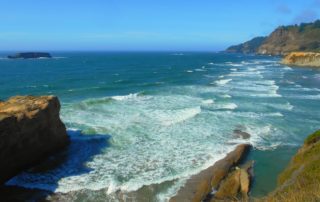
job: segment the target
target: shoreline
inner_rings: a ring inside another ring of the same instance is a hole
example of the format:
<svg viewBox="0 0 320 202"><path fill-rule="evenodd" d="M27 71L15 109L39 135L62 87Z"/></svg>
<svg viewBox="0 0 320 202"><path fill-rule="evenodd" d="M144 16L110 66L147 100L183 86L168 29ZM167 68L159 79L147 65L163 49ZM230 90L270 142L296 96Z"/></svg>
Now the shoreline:
<svg viewBox="0 0 320 202"><path fill-rule="evenodd" d="M168 191L178 180L170 180L172 181L167 181L157 184L145 185L137 190L136 191L126 192L118 191L109 195L107 193L107 188L96 190L89 190L85 189L63 193L39 189L27 188L18 186L4 185L0 187L0 200L19 200L28 198L30 200L47 200L52 201L71 200L75 200L79 197L87 201L89 196L88 195L110 197L120 201L125 201L129 198L133 201L145 202L150 201L150 197L156 199L157 195L158 194L165 190ZM198 182L205 181L209 183L208 179L210 179L213 175L217 174L213 181L212 181L217 187L223 179L237 166L242 163L247 157L252 147L250 144L239 144L231 152L227 153L225 157L215 162L210 167L200 171L197 173L188 177L187 182L174 193L169 201L181 201L181 192L183 195L193 189L198 189ZM211 191L211 187L205 191L207 196ZM184 202L186 196L182 196Z"/></svg>

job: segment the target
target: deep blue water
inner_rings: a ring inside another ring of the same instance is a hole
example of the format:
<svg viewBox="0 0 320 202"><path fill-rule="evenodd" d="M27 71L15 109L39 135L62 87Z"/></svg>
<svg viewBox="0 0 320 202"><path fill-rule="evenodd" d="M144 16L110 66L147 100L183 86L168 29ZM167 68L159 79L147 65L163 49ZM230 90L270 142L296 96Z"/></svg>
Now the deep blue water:
<svg viewBox="0 0 320 202"><path fill-rule="evenodd" d="M175 180L166 190L156 194L155 199L162 201L174 194L189 176L212 164L234 148L236 144L247 142L253 144L256 153L258 173L272 173L270 179L263 174L257 177L257 185L253 192L260 194L271 190L262 190L263 183L274 186L277 171L273 171L274 161L265 158L281 159L275 170L282 168L291 159L287 151L295 151L307 135L317 129L320 123L319 109L320 91L320 70L311 68L293 68L280 65L277 57L217 53L131 52L53 52L54 59L9 60L5 58L5 53L0 54L0 100L16 95L35 95L54 94L60 98L62 104L61 117L70 131L82 131L86 138L79 142L77 136L73 137L78 152L72 152L61 167L42 173L25 173L11 180L9 184L40 188L61 192L84 189L95 190L106 188L111 196L116 190L133 191L145 185ZM250 139L246 140L234 136L233 129L240 129L251 134ZM76 160L81 161L88 169L84 172L78 173ZM92 151L92 156L83 160L82 155ZM107 141L109 146L101 147L100 141ZM98 150L92 150L91 146L100 145Z"/></svg>

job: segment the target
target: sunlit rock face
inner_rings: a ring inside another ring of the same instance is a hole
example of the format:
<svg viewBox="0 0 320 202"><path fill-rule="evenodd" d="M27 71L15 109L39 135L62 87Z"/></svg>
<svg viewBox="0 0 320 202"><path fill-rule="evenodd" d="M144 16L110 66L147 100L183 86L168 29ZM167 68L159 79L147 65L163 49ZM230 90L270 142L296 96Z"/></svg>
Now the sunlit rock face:
<svg viewBox="0 0 320 202"><path fill-rule="evenodd" d="M0 144L0 183L3 183L24 169L25 169L44 159L55 152L65 147L69 143L69 139L67 135L65 126L59 118L60 104L58 98L53 96L42 96L38 97L28 96L17 96L11 98L5 102L0 102L0 135L1 139Z"/></svg>

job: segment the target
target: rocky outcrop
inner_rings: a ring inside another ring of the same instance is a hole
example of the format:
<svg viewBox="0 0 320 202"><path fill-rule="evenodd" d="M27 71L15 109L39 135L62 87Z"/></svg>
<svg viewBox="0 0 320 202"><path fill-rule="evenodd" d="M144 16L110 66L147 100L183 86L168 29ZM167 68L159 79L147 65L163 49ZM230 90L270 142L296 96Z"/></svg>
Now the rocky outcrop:
<svg viewBox="0 0 320 202"><path fill-rule="evenodd" d="M38 97L28 96L18 96L10 98L7 102L0 102L0 163L0 185L23 170L39 162L55 152L65 147L69 143L69 139L67 135L65 126L61 121L59 117L60 104L58 98L53 96L42 96Z"/></svg>
<svg viewBox="0 0 320 202"><path fill-rule="evenodd" d="M44 52L25 52L21 53L17 53L14 55L9 55L8 58L11 59L17 59L21 58L23 59L40 58L49 58L53 57L48 53Z"/></svg>
<svg viewBox="0 0 320 202"><path fill-rule="evenodd" d="M235 150L229 153L225 158L218 161L212 166L201 172L191 177L182 188L178 191L177 195L171 198L169 202L177 202L188 201L197 202L205 200L216 200L211 194L214 189L219 191L221 182L228 176L232 176L234 175L238 176L238 173L232 174L236 166L238 166L241 161L245 158L249 151L252 145L244 144L241 145L237 146ZM222 199L223 198L227 198L231 196L230 195L223 195ZM239 189L236 190L239 191Z"/></svg>
<svg viewBox="0 0 320 202"><path fill-rule="evenodd" d="M287 168L281 173L278 179L278 188L268 196L260 200L263 201L274 202L281 201L285 202L298 201L320 201L320 130L307 137L302 147L298 150L297 154L293 157Z"/></svg>
<svg viewBox="0 0 320 202"><path fill-rule="evenodd" d="M301 66L320 67L320 53L308 52L293 52L284 57L281 63L284 64L288 65Z"/></svg>
<svg viewBox="0 0 320 202"><path fill-rule="evenodd" d="M230 172L220 184L217 191L211 199L211 202L222 200L229 201L248 201L248 195L250 187L250 184L252 176L253 161L249 161L249 162L245 164L240 167L234 167L232 171L230 171Z"/></svg>
<svg viewBox="0 0 320 202"><path fill-rule="evenodd" d="M228 48L227 48L226 52L233 53L242 53L246 54L251 53L256 53L258 49L265 40L268 37L256 37L244 43L237 45L231 46Z"/></svg>

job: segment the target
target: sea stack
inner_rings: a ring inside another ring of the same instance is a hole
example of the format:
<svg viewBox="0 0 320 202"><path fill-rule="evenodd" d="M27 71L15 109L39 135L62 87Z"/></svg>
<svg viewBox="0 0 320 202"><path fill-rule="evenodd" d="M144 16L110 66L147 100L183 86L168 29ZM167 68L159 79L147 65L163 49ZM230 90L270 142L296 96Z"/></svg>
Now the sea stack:
<svg viewBox="0 0 320 202"><path fill-rule="evenodd" d="M49 54L51 53L41 52L23 52L21 53L17 53L14 55L9 55L8 58L11 59L20 59L20 58L24 59L41 58L49 58L53 57Z"/></svg>
<svg viewBox="0 0 320 202"><path fill-rule="evenodd" d="M0 146L0 184L2 184L6 181L20 172L28 168L45 159L50 155L64 148L70 142L66 132L66 127L59 118L60 104L58 98L54 96L42 96L38 97L30 96L17 96L11 98L5 102L0 102L0 135L1 139Z"/></svg>

